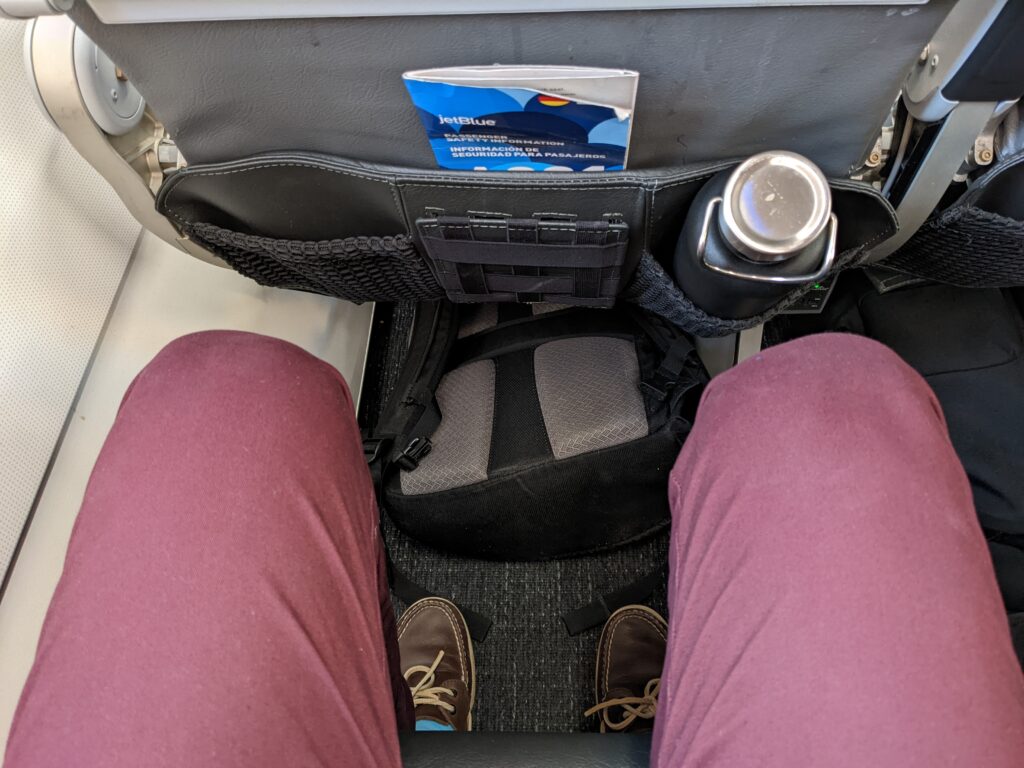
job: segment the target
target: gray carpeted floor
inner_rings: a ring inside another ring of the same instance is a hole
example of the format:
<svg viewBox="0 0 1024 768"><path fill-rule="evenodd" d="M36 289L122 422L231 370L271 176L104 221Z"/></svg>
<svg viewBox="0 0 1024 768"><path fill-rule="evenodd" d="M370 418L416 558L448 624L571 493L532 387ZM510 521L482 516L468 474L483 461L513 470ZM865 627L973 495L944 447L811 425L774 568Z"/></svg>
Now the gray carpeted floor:
<svg viewBox="0 0 1024 768"><path fill-rule="evenodd" d="M543 563L505 563L457 558L428 548L404 535L387 522L386 536L395 565L424 587L486 615L495 622L486 641L475 645L478 681L474 728L486 731L571 731L596 729L596 719L584 719L583 711L593 704L593 683L599 627L572 638L558 617L645 574L665 561L668 541L667 531L651 540L610 553ZM665 590L662 586L647 603L656 609L665 612ZM406 607L396 602L396 611Z"/></svg>

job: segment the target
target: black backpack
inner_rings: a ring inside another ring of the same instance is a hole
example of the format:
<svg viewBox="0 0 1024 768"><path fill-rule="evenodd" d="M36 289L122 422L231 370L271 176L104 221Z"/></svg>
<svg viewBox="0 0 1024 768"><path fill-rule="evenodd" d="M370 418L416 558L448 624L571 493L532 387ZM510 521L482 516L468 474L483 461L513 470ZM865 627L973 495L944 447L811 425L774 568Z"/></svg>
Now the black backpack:
<svg viewBox="0 0 1024 768"><path fill-rule="evenodd" d="M462 556L506 560L543 560L611 549L653 534L668 525L667 477L692 423L700 393L708 377L689 339L681 332L636 308L597 309L540 304L458 305L443 301L418 304L402 373L366 447L386 512L402 532L427 544Z"/></svg>

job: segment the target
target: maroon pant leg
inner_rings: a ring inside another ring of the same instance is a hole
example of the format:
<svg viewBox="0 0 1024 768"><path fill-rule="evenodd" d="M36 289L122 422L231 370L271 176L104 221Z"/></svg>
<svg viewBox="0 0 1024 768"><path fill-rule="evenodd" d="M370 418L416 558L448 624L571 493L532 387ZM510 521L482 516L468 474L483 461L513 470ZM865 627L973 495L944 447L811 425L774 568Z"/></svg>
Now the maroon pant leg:
<svg viewBox="0 0 1024 768"><path fill-rule="evenodd" d="M45 621L36 659L15 717L6 757L7 766L399 766L396 725L411 723L411 706L398 669L394 623L383 566L375 501L346 384L334 369L289 343L250 334L215 331L186 337L168 345L132 384L94 470L70 543L63 574Z"/></svg>
<svg viewBox="0 0 1024 768"><path fill-rule="evenodd" d="M924 381L885 347L860 337L830 335L806 338L765 352L717 378L707 390L693 431L671 476L673 525L670 565L670 630L656 726L653 765L660 766L996 766L1024 766L1024 685L965 475L950 444L939 405Z"/></svg>

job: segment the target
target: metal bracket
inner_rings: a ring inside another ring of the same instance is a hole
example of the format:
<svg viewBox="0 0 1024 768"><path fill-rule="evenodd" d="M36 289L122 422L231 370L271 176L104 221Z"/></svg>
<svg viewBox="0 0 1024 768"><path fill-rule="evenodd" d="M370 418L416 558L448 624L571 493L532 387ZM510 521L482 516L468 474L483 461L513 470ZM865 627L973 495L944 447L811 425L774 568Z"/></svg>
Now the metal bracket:
<svg viewBox="0 0 1024 768"><path fill-rule="evenodd" d="M867 263L873 263L891 254L908 241L932 213L958 171L967 153L996 110L996 103L965 102L958 105L943 122L911 180L896 210L900 230L871 251Z"/></svg>
<svg viewBox="0 0 1024 768"><path fill-rule="evenodd" d="M980 168L989 166L997 159L997 153L995 143L995 135L1010 109L1017 104L1017 100L999 103L993 115L977 137L964 162L954 177L954 181L961 182L966 181L970 174Z"/></svg>
<svg viewBox="0 0 1024 768"><path fill-rule="evenodd" d="M34 81L42 107L76 150L111 185L128 210L143 227L177 248L201 260L220 266L227 266L222 260L180 235L170 222L155 210L154 195L169 167L182 167L184 160L171 147L163 126L147 109L140 122L122 136L112 136L104 132L92 118L77 83L73 55L76 26L67 16L45 16L30 21L26 29L26 55L30 78Z"/></svg>
<svg viewBox="0 0 1024 768"><path fill-rule="evenodd" d="M871 149L859 167L850 175L850 179L872 184L877 189L882 189L882 172L887 166L895 141L896 114L901 100L899 95L894 101L890 110Z"/></svg>
<svg viewBox="0 0 1024 768"><path fill-rule="evenodd" d="M762 348L764 325L760 324L751 328L740 331L737 341L736 350L736 364L742 363L745 360L759 353Z"/></svg>
<svg viewBox="0 0 1024 768"><path fill-rule="evenodd" d="M905 82L903 91L904 101L911 115L917 120L925 122L937 122L951 113L956 104L943 96L942 89L958 71L990 28L1008 0L959 0L949 13L919 57Z"/></svg>
<svg viewBox="0 0 1024 768"><path fill-rule="evenodd" d="M760 352L763 341L764 324L760 324L751 328L745 329L740 332L718 337L694 337L694 343L700 358L709 374L713 377L718 375Z"/></svg>

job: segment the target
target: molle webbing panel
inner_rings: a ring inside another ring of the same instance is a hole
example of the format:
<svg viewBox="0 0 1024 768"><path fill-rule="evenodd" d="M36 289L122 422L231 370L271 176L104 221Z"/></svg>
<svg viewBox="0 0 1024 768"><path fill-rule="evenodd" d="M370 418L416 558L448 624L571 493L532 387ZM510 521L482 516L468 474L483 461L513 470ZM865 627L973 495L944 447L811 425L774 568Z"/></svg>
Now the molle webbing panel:
<svg viewBox="0 0 1024 768"><path fill-rule="evenodd" d="M558 302L577 305L611 307L619 293L628 240L628 226L622 221L611 217L600 221L581 221L573 217L552 219L538 213L535 217L515 219L503 216L440 216L416 219L416 225L424 251L449 299L458 303L511 301L522 302Z"/></svg>

